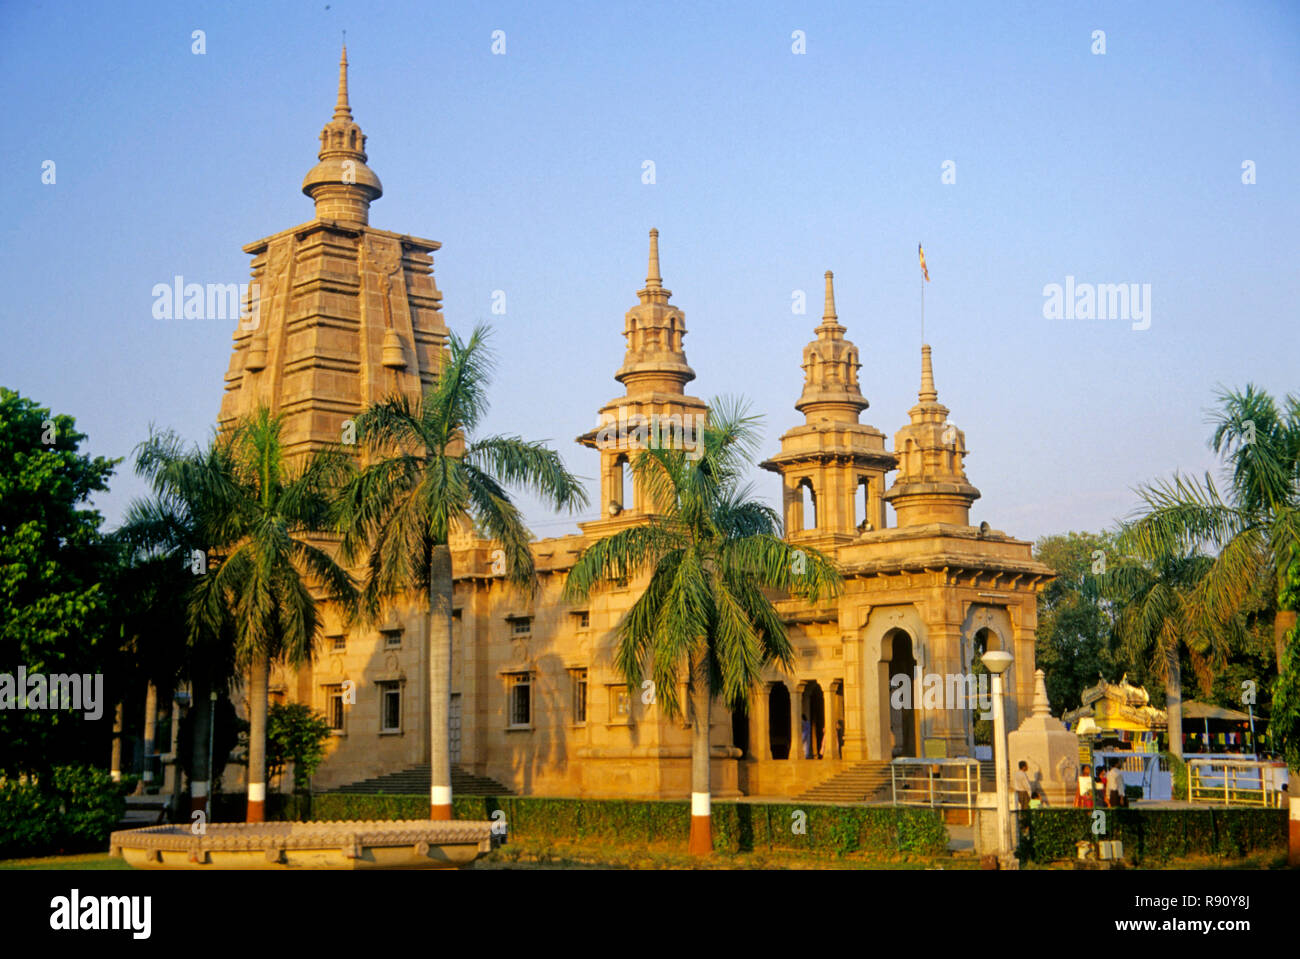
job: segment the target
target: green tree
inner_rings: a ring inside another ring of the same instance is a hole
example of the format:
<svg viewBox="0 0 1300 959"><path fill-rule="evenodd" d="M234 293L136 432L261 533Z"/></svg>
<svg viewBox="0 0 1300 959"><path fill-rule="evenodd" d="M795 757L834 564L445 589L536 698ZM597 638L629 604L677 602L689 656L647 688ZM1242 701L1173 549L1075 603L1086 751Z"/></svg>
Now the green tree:
<svg viewBox="0 0 1300 959"><path fill-rule="evenodd" d="M1225 666L1229 631L1236 625L1236 619L1218 620L1202 603L1203 594L1197 589L1213 561L1202 553L1145 560L1118 556L1106 573L1098 577L1098 588L1116 602L1117 612L1113 629L1114 639L1132 662L1147 661L1151 673L1163 683L1170 753L1182 758L1182 657L1187 653L1204 693L1209 691L1213 671Z"/></svg>
<svg viewBox="0 0 1300 959"><path fill-rule="evenodd" d="M337 451L325 451L288 461L281 444L281 420L263 407L215 438L208 449L180 453L172 440L146 443L138 458L141 471L153 482L155 494L166 502L184 502L197 541L206 546L208 557L189 594L188 621L191 643L227 636L233 640L235 665L247 671L250 726L248 756L248 821L261 821L264 815L267 688L271 661L283 661L294 667L310 660L323 627L321 600L337 603L347 612L355 606L356 590L351 575L337 563L324 537L333 529L334 493L347 475L349 460Z"/></svg>
<svg viewBox="0 0 1300 959"><path fill-rule="evenodd" d="M710 797L710 724L712 699L720 696L731 709L746 705L764 667L775 661L789 670L793 658L783 622L764 589L788 590L811 601L839 592L841 579L833 564L815 549L795 549L781 539L779 518L769 506L752 500L750 487L740 487L742 472L753 459L757 439L756 422L738 403L713 403L697 450L654 447L635 454L632 471L653 512L644 524L625 528L587 548L566 577L565 597L571 600L584 600L595 588L648 574L647 587L619 625L616 666L632 691L649 674L658 700L670 717L680 714L677 692L680 672L686 672L692 729L692 822L689 848L694 855L707 855L713 850L709 815L696 813L697 797Z"/></svg>
<svg viewBox="0 0 1300 959"><path fill-rule="evenodd" d="M451 334L448 355L437 382L419 403L398 396L373 406L356 419L358 442L369 461L349 483L341 498L340 527L344 532L344 554L350 563L365 557L367 575L362 595L364 612L373 622L387 601L412 591L427 601L430 686L431 819L451 819L450 691L453 588L450 537L460 530L483 529L500 545L507 581L531 591L536 581L529 532L506 487L529 489L554 508L580 509L588 500L579 480L565 469L558 454L544 445L504 436L473 438L488 409L487 388L493 361L486 342L490 331L478 326L466 342Z"/></svg>
<svg viewBox="0 0 1300 959"><path fill-rule="evenodd" d="M55 414L13 391L0 386L0 673L16 674L20 665L29 673L107 674L99 721L86 720L84 711L12 708L25 691L0 684L0 776L42 772L57 764L78 763L101 748L106 762L118 677L112 670L118 637L111 631L109 594L101 582L112 573L113 551L100 531L101 515L85 506L93 493L105 490L117 460L88 456L79 450L87 437L76 430L73 417Z"/></svg>
<svg viewBox="0 0 1300 959"><path fill-rule="evenodd" d="M1115 615L1111 603L1099 594L1090 581L1094 569L1102 570L1108 558L1113 562L1117 554L1112 533L1071 532L1042 538L1035 545L1035 557L1054 570L1056 575L1039 596L1035 652L1036 664L1045 671L1047 692L1052 709L1057 715L1080 706L1082 690L1096 684L1099 674L1112 674L1116 668L1107 644Z"/></svg>
<svg viewBox="0 0 1300 959"><path fill-rule="evenodd" d="M307 792L310 780L325 757L325 747L332 735L328 718L302 703L274 704L270 706L268 717L267 750L267 777L269 781L280 774L287 763L294 763L294 792Z"/></svg>
<svg viewBox="0 0 1300 959"><path fill-rule="evenodd" d="M1125 545L1144 558L1156 560L1206 549L1215 553L1214 560L1197 587L1199 601L1223 620L1248 611L1263 587L1275 604L1275 648L1279 671L1273 694L1270 737L1283 749L1294 781L1300 774L1300 633L1296 627L1297 591L1291 585L1300 575L1300 398L1288 394L1282 407L1266 392L1249 385L1243 390L1221 390L1217 395L1219 407L1210 415L1214 430L1209 443L1227 467L1227 490L1221 495L1210 474L1200 481L1177 474L1172 479L1141 487L1143 512L1126 531ZM1300 862L1300 849L1291 849L1292 862Z"/></svg>

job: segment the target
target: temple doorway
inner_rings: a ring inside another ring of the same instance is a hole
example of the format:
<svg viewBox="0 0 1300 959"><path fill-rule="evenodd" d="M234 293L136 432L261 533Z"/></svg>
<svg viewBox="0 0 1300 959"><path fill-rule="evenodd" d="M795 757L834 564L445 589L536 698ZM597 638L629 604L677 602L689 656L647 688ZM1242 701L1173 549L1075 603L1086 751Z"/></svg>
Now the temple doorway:
<svg viewBox="0 0 1300 959"><path fill-rule="evenodd" d="M801 701L801 721L806 719L810 726L809 742L804 743L801 730L801 758L822 758L825 752L824 740L825 728L825 703L822 689L816 681L810 681L804 688Z"/></svg>
<svg viewBox="0 0 1300 959"><path fill-rule="evenodd" d="M889 720L890 758L917 756L916 707L921 690L913 688L916 663L911 636L901 629L893 629L884 636L882 653L887 653L890 696L886 704ZM905 677L905 687L912 695L902 698L902 708L895 708L895 689L897 685L894 678L899 676Z"/></svg>

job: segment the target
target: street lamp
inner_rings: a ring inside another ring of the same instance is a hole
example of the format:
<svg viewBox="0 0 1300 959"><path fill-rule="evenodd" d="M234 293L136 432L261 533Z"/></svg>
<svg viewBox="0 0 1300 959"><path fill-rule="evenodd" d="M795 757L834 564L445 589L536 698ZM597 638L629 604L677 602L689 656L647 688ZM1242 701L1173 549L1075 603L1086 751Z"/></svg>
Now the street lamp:
<svg viewBox="0 0 1300 959"><path fill-rule="evenodd" d="M1013 657L1005 651L994 650L983 653L982 662L992 675L992 689L995 727L994 734L997 809L999 834L998 847L1000 857L1008 852L1009 820L1007 785L1008 774L1006 733L1002 693L1002 674L1011 664Z"/></svg>

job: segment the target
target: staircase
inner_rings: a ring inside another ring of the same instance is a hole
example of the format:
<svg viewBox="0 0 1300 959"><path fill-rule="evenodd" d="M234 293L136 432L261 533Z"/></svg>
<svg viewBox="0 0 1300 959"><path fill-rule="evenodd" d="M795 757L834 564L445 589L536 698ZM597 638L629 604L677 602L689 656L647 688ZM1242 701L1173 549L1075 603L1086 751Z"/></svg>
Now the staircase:
<svg viewBox="0 0 1300 959"><path fill-rule="evenodd" d="M427 763L382 776L338 787L325 792L352 794L428 795L431 781L431 768ZM514 793L493 779L471 774L456 766L452 766L452 795L506 796Z"/></svg>
<svg viewBox="0 0 1300 959"><path fill-rule="evenodd" d="M856 803L889 801L891 793L890 763L886 761L867 761L852 765L796 798L800 801L832 803Z"/></svg>

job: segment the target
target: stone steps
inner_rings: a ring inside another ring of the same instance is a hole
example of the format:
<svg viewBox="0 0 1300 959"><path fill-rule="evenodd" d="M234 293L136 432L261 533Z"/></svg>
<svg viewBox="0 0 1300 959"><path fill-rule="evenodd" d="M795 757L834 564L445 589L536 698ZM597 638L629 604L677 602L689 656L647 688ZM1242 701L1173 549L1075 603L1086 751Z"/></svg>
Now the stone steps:
<svg viewBox="0 0 1300 959"><path fill-rule="evenodd" d="M427 795L430 787L431 768L427 763L382 776L337 787L325 792L353 794ZM469 773L457 766L452 766L452 791L454 795L504 796L513 795L512 791L493 779Z"/></svg>
<svg viewBox="0 0 1300 959"><path fill-rule="evenodd" d="M884 761L867 761L851 766L796 798L801 801L836 803L851 803L881 801L888 799L891 779L889 763Z"/></svg>

